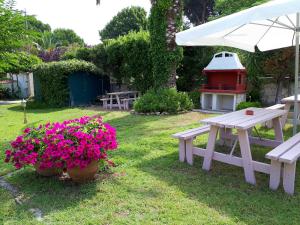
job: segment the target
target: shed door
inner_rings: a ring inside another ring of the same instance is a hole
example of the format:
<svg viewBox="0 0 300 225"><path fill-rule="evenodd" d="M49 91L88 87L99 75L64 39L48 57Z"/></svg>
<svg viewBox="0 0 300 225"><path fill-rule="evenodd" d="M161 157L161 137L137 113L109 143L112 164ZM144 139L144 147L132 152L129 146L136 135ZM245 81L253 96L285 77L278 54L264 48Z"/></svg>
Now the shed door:
<svg viewBox="0 0 300 225"><path fill-rule="evenodd" d="M73 106L88 105L92 104L95 100L97 96L102 94L104 90L103 89L103 80L97 76L88 74L86 73L75 73L70 76L69 77L70 99L70 105Z"/></svg>

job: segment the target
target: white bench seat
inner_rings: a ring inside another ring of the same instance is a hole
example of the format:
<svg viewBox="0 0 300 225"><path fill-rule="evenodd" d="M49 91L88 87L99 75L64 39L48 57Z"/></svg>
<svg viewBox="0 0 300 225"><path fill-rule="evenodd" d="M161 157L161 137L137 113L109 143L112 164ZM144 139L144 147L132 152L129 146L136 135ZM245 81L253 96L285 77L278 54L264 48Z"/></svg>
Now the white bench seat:
<svg viewBox="0 0 300 225"><path fill-rule="evenodd" d="M284 109L285 105L286 104L278 104L265 108L268 109Z"/></svg>
<svg viewBox="0 0 300 225"><path fill-rule="evenodd" d="M125 99L121 99L122 104L121 102L122 105L123 103L123 108L126 110L130 109L129 108L129 103L132 102L133 102L137 99L135 98L123 98Z"/></svg>
<svg viewBox="0 0 300 225"><path fill-rule="evenodd" d="M194 138L201 135L209 132L210 130L210 126L208 125L206 125L201 127L192 129L177 133L172 135L172 137L179 139L179 160L182 162L186 161L185 160L191 165L193 164L193 160L192 143Z"/></svg>
<svg viewBox="0 0 300 225"><path fill-rule="evenodd" d="M284 109L285 105L286 104L275 104L277 105L273 105L266 108L267 109L274 109L272 110L280 109ZM272 121L269 121L265 123L264 126L270 129L271 128L273 127Z"/></svg>
<svg viewBox="0 0 300 225"><path fill-rule="evenodd" d="M266 158L271 159L270 185L271 189L275 190L279 187L281 175L282 166L283 164L283 186L285 191L289 194L293 194L294 192L296 165L297 160L300 156L300 132L274 149L266 155Z"/></svg>
<svg viewBox="0 0 300 225"><path fill-rule="evenodd" d="M111 100L108 98L98 98L103 104L103 108L107 109L108 107L108 102Z"/></svg>

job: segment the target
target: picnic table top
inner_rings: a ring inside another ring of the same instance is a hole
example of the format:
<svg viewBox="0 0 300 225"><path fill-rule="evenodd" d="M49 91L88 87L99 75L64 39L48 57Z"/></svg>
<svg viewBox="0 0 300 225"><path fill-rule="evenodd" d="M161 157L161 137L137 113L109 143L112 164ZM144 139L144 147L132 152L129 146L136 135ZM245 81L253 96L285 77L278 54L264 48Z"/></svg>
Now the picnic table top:
<svg viewBox="0 0 300 225"><path fill-rule="evenodd" d="M134 94L139 92L137 91L125 91L123 92L115 92L107 93L107 95L115 95L130 94Z"/></svg>
<svg viewBox="0 0 300 225"><path fill-rule="evenodd" d="M286 112L286 110L276 110L272 109L256 108L249 108L241 110L222 115L215 117L205 119L200 121L201 122L206 124L213 125L220 127L229 128L233 128L245 130L253 127L258 124L266 122L278 117L283 116ZM254 115L246 115L246 110L252 110L254 113Z"/></svg>
<svg viewBox="0 0 300 225"><path fill-rule="evenodd" d="M294 102L294 95L292 96L290 96L282 99L281 102L283 103L287 103ZM298 102L300 102L300 95L298 95Z"/></svg>

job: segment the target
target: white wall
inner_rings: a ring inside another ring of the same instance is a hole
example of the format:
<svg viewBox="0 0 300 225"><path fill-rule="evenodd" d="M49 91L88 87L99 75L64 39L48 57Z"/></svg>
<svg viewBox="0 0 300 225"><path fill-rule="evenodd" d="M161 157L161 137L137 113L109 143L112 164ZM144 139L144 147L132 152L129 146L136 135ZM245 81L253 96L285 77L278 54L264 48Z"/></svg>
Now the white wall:
<svg viewBox="0 0 300 225"><path fill-rule="evenodd" d="M28 98L29 96L33 96L34 94L33 76L32 73L21 73L23 74L18 74L18 76L14 74L12 76L14 82L13 83L14 89L17 94L19 93L19 98ZM12 85L10 83L7 87L10 89L12 89ZM12 77L8 74L7 77L10 78ZM21 89L18 91L19 87Z"/></svg>

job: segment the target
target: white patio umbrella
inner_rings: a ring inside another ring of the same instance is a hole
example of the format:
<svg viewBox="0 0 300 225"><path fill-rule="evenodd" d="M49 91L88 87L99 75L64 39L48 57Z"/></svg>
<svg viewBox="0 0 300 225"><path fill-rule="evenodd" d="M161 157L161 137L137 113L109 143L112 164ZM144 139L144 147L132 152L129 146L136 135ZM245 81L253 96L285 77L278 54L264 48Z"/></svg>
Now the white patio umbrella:
<svg viewBox="0 0 300 225"><path fill-rule="evenodd" d="M267 3L212 21L176 34L176 41L178 45L191 46L225 46L238 48L255 53L255 46L261 51L265 51L293 46L296 46L295 71L295 100L294 111L293 128L294 135L297 131L297 121L298 109L297 105L298 97L298 85L299 63L299 44L300 22L300 0L274 0Z"/></svg>

